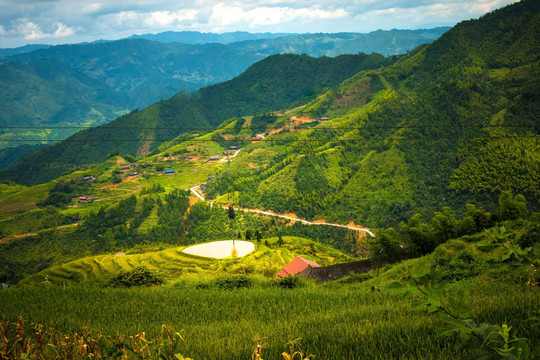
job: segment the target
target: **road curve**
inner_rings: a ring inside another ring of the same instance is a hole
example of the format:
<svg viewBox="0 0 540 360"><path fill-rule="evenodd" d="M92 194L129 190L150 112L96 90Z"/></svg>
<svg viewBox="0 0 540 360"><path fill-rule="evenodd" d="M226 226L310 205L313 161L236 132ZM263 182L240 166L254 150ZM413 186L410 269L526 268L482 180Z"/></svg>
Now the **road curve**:
<svg viewBox="0 0 540 360"><path fill-rule="evenodd" d="M357 231L364 232L368 234L373 237L375 237L374 233L368 229L355 227L339 224L323 222L312 222L307 220L274 213L274 212L242 208L234 208L235 210L254 213L282 218L303 223L309 225L321 225L339 227ZM198 186L193 187L189 190L197 197L202 200L212 204L212 202L206 200L197 190ZM228 208L228 206L220 206L223 208Z"/></svg>

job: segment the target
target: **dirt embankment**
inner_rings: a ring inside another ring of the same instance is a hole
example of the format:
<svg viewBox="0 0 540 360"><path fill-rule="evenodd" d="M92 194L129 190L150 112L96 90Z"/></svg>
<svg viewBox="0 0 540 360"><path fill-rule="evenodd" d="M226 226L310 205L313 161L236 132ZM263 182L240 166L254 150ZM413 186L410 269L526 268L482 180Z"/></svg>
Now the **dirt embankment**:
<svg viewBox="0 0 540 360"><path fill-rule="evenodd" d="M5 244L11 241L12 240L24 238L29 237L38 236L38 233L28 233L24 234L14 235L0 239L0 244ZM78 223L74 223L72 224L62 225L55 228L57 229L61 229L73 226L77 226L80 224Z"/></svg>
<svg viewBox="0 0 540 360"><path fill-rule="evenodd" d="M291 132L297 131L294 128L294 127L305 123L317 122L317 120L315 119L310 118L306 116L300 117L299 117L294 116L290 118L290 122L292 126L292 127L284 126L274 129L270 131L269 132L267 136L270 136L278 133L285 129L287 129Z"/></svg>
<svg viewBox="0 0 540 360"><path fill-rule="evenodd" d="M196 203L199 201L202 201L199 198L190 196L188 197L189 201L189 206L190 208Z"/></svg>
<svg viewBox="0 0 540 360"><path fill-rule="evenodd" d="M39 234L35 233L29 233L25 234L15 235L12 236L0 239L0 244L5 244L12 240L22 238L34 236L36 236Z"/></svg>
<svg viewBox="0 0 540 360"><path fill-rule="evenodd" d="M369 230L369 228L364 227L360 225L355 224L354 221L351 220L347 225L347 226L358 229L365 230Z"/></svg>
<svg viewBox="0 0 540 360"><path fill-rule="evenodd" d="M292 125L297 126L306 123L316 122L318 120L306 116L298 117L294 116L290 118L290 120Z"/></svg>

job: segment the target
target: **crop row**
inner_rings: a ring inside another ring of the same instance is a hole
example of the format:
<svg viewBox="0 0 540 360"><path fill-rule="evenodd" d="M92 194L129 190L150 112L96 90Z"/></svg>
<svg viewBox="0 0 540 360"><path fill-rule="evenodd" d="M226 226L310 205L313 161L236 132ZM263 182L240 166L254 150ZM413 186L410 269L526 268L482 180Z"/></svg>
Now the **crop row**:
<svg viewBox="0 0 540 360"><path fill-rule="evenodd" d="M441 337L436 335L436 329L440 324L439 320L411 310L410 300L403 298L402 293L384 290L372 292L369 284L331 284L323 286L307 286L290 290L273 287L258 287L231 291L178 286L159 288L118 289L94 287L67 287L41 286L9 289L0 293L0 317L14 322L20 314L32 321L53 327L67 334L79 331L84 327L106 335L124 334L131 335L144 331L151 336L158 335L162 324L170 325L175 329L184 329L185 340L180 353L197 359L210 358L214 359L249 358L252 350L252 337L258 334L266 339L265 358L278 360L286 342L291 339L302 338L302 347L306 353L313 353L321 359L413 359L446 359L461 358L467 348L458 337ZM484 277L458 286L475 294L469 301L473 308L475 321L512 325L518 336L529 338L533 353L538 354L540 337L537 329L523 320L533 316L540 303L537 289L518 284L491 282ZM457 284L451 291L458 290Z"/></svg>
<svg viewBox="0 0 540 360"><path fill-rule="evenodd" d="M177 248L172 248L158 252L129 255L103 255L81 259L46 269L24 280L21 284L35 284L45 282L51 282L57 284L73 285L82 282L86 283L97 282L103 282L113 274L123 271L128 271L138 266L145 266L151 269L168 274L197 271L197 269L207 269L213 260L186 255Z"/></svg>

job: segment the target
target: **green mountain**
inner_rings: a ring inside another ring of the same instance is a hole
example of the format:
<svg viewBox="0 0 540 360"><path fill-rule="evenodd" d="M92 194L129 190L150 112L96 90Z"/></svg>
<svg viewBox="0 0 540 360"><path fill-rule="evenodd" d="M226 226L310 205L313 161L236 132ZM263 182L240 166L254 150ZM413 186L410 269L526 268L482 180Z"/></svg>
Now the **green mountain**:
<svg viewBox="0 0 540 360"><path fill-rule="evenodd" d="M369 53L375 52L387 56L406 53L425 43L430 43L450 29L449 27L439 27L431 29L411 30L379 30L368 33L335 33L329 34L323 33L290 35L277 38L238 42L230 45L240 50L249 50L254 52L267 51L275 53L288 53L307 54L311 56L337 56L343 54L352 54L360 52Z"/></svg>
<svg viewBox="0 0 540 360"><path fill-rule="evenodd" d="M419 44L432 41L443 33L447 28L411 31L405 30L380 31L367 34L348 33L291 35L287 34L252 34L243 32L219 34L190 32L170 32L154 35L146 35L120 40L57 46L33 45L12 49L0 49L0 92L4 95L0 103L4 111L0 116L0 126L54 126L58 127L102 124L117 117L121 111L145 107L161 99L169 98L181 90L193 91L203 86L226 81L240 74L255 62L270 55L281 53L296 53L314 56L335 56L347 53L354 54L359 52L370 53L392 54L409 51ZM12 129L0 129L0 148L26 144L29 139L64 139L77 129ZM8 159L0 159L2 163L12 162Z"/></svg>
<svg viewBox="0 0 540 360"><path fill-rule="evenodd" d="M237 161L221 171L210 185L211 197L235 192L238 205L249 207L266 208L282 212L293 212L302 217L347 222L351 220L369 227L392 226L418 212L429 217L444 205L463 210L466 202L476 202L492 208L502 190L522 193L532 201L540 197L540 173L538 109L540 105L539 43L534 39L540 28L539 3L532 1L522 1L474 20L462 22L430 45L422 46L394 64L379 70L361 73L346 81L338 88L332 89L298 111L297 115L331 118L329 122L318 124L302 132L282 132L247 148L243 156L252 156L250 161Z"/></svg>
<svg viewBox="0 0 540 360"><path fill-rule="evenodd" d="M131 154L138 156L148 154L165 141L170 140L185 132L198 132L214 128L227 119L257 113L293 106L307 102L324 89L333 87L359 71L376 68L394 61L375 54L369 55L359 54L357 55L345 55L334 58L314 58L304 55L280 55L272 56L255 64L240 76L230 81L204 88L193 94L182 92L169 99L155 104L141 111L135 111L103 126L79 132L61 143L46 148L13 167L0 172L0 178L27 184L35 184L53 179L75 166L102 162L111 153Z"/></svg>
<svg viewBox="0 0 540 360"><path fill-rule="evenodd" d="M34 358L83 357L239 358L319 357L323 359L355 359L422 358L438 359L477 358L539 359L540 339L538 328L540 243L539 183L539 47L540 6L538 1L525 0L472 21L462 22L435 42L393 60L376 55L343 56L333 59L291 55L270 57L229 82L202 89L194 94L182 93L46 149L19 170L30 183L50 175L75 161L94 162L105 152L112 152L105 161L84 166L49 182L27 187L8 181L0 181L0 283L17 284L0 292L0 349ZM252 241L255 250L247 256L213 259L182 253L187 245L232 238ZM279 268L298 255L324 266L310 271L343 278L320 285L302 276L273 277ZM375 237L341 226L325 226L321 223L347 224L350 220L371 227ZM210 204L195 197L191 189L204 182L197 190L215 201ZM292 215L319 220L306 224ZM229 204L242 205L242 211L230 211Z"/></svg>
<svg viewBox="0 0 540 360"><path fill-rule="evenodd" d="M161 99L169 98L181 90L193 90L209 85L226 81L240 74L257 61L271 55L282 53L295 53L313 56L336 56L344 54L368 53L375 52L385 55L391 55L411 50L420 44L432 41L441 35L448 28L438 28L430 30L404 30L380 31L368 34L319 34L295 35L277 38L268 38L230 43L196 43L198 37L194 33L191 42L163 42L137 38L71 45L61 45L18 54L1 59L4 62L33 62L49 59L53 59L89 77L105 83L115 90L127 93L129 99L128 108L132 109L145 107ZM225 42L227 37L221 36L218 40Z"/></svg>
<svg viewBox="0 0 540 360"><path fill-rule="evenodd" d="M0 147L18 145L17 140L39 139L64 138L77 131L76 129L44 129L39 127L48 126L55 127L100 125L119 115L125 107L125 100L115 91L105 84L90 78L53 60L47 60L39 62L23 63L10 63L0 65L0 106L3 110L0 114Z"/></svg>
<svg viewBox="0 0 540 360"><path fill-rule="evenodd" d="M13 48L6 48L0 49L0 57L11 56L19 54L33 51L50 47L53 45L37 44L30 44L24 46Z"/></svg>
<svg viewBox="0 0 540 360"><path fill-rule="evenodd" d="M144 39L166 43L175 42L189 44L201 44L212 43L229 44L238 51L261 52L266 54L287 53L305 54L316 57L323 56L336 56L344 54L352 54L360 52L369 53L375 52L387 56L408 52L420 45L435 40L451 27L437 27L439 28L412 30L379 30L368 33L327 33L305 34L289 34L236 32L219 34L211 33L203 33L190 31L176 32L170 31L157 34L134 35L129 39Z"/></svg>

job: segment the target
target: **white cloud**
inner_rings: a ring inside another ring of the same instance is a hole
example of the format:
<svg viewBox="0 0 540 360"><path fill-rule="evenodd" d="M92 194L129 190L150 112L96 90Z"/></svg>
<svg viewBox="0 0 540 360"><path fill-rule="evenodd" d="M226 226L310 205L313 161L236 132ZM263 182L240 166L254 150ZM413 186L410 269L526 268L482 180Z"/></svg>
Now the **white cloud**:
<svg viewBox="0 0 540 360"><path fill-rule="evenodd" d="M227 32L241 30L256 32L266 31L275 32L336 32L340 31L367 32L378 29L413 28L432 23L454 24L462 20L478 17L488 12L518 0L264 0L164 0L39 0L0 0L0 47L18 46L45 38L52 43L91 41L99 39L115 39L141 33L186 30Z"/></svg>
<svg viewBox="0 0 540 360"><path fill-rule="evenodd" d="M16 31L21 35L27 40L34 40L43 38L43 33L37 24L34 23L29 21L24 22L24 19L19 26L17 26Z"/></svg>
<svg viewBox="0 0 540 360"><path fill-rule="evenodd" d="M53 35L51 36L55 38L66 37L74 35L74 30L64 24L60 23L56 23L54 24L58 27L57 28Z"/></svg>
<svg viewBox="0 0 540 360"><path fill-rule="evenodd" d="M101 9L102 9L102 4L100 3L92 3L87 5L86 5L81 9L81 13L84 14L93 14L97 12Z"/></svg>
<svg viewBox="0 0 540 360"><path fill-rule="evenodd" d="M422 27L425 24L440 23L451 24L467 19L477 17L504 5L512 2L516 0L503 0L449 1L424 1L424 5L401 7L403 6L386 7L365 12L358 13L355 17L360 27L354 31L366 32L375 29L390 29L395 28L402 29L406 29ZM397 6L397 1L388 0L387 6L392 1Z"/></svg>
<svg viewBox="0 0 540 360"><path fill-rule="evenodd" d="M105 16L108 17L119 26L129 26L140 19L138 14L136 12L132 11L121 11L121 12L109 15L111 16Z"/></svg>
<svg viewBox="0 0 540 360"><path fill-rule="evenodd" d="M135 33L146 32L156 32L181 29L183 25L187 22L191 23L196 22L196 17L200 10L192 9L186 9L177 11L155 11L149 12L123 11L116 13L106 14L98 18L94 25L99 31L118 31Z"/></svg>
<svg viewBox="0 0 540 360"><path fill-rule="evenodd" d="M277 7L257 7L247 10L238 5L234 6L225 5L224 3L219 3L212 8L212 14L209 20L210 24L223 27L231 25L237 26L243 24L251 28L255 28L260 26L283 25L292 22L304 22L310 20L343 18L348 16L347 12L342 8L330 11L321 9L318 7L305 8Z"/></svg>
<svg viewBox="0 0 540 360"><path fill-rule="evenodd" d="M161 27L168 26L188 20L194 20L199 10L190 9L188 10L174 12L164 11L158 11L152 12L148 14L141 15L141 17L146 17L145 24L149 26L159 26Z"/></svg>
<svg viewBox="0 0 540 360"><path fill-rule="evenodd" d="M491 11L497 8L502 6L504 3L508 3L507 1L497 0L491 0L493 1L485 0L478 0L469 5L469 13L474 14L483 14Z"/></svg>
<svg viewBox="0 0 540 360"><path fill-rule="evenodd" d="M57 38L68 37L74 35L73 29L60 22L53 23L53 32L49 33L45 33L40 27L40 26L33 22L25 19L21 19L13 32L21 36L27 40L37 40L47 38Z"/></svg>

